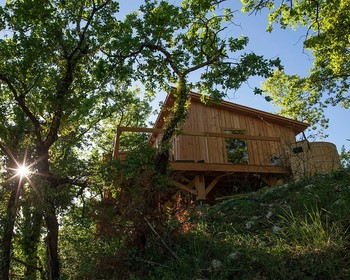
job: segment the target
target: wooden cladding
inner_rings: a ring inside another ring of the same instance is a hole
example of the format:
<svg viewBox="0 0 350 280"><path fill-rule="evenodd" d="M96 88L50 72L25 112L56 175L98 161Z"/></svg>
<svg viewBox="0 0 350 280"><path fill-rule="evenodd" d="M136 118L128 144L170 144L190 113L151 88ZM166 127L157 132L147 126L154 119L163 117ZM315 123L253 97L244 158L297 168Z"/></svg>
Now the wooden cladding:
<svg viewBox="0 0 350 280"><path fill-rule="evenodd" d="M251 109L248 114L240 107L233 105L231 107L214 105L212 106L207 106L193 99L185 123L174 137L171 158L174 161L184 161L203 162L209 164L243 164L260 166L265 165L279 165L290 166L289 157L286 152L290 150L290 145L295 142L295 131L290 124L299 124L300 128L308 125L276 116ZM119 138L122 132L130 132L151 133L150 141L155 147L161 139L165 122L165 115L160 114L154 128L118 127L114 153L115 158L119 153ZM238 162L230 163L230 155L227 154L227 139L242 139L236 143L242 142L246 143L246 150L248 161L237 163ZM244 134L225 133L225 131L244 131ZM167 112L166 108L161 112Z"/></svg>
<svg viewBox="0 0 350 280"><path fill-rule="evenodd" d="M223 133L205 132L187 131L183 131L185 132L181 132L181 135L188 136L193 136L214 137L224 138L241 139L261 140L266 141L280 141L280 137L272 137L256 136L252 135L232 134ZM142 132L155 133L160 134L164 132L164 129L151 128L131 127L126 127L118 126L117 131L117 135L119 132L119 136L122 132Z"/></svg>
<svg viewBox="0 0 350 280"><path fill-rule="evenodd" d="M245 114L240 111L228 110L216 105L211 106L207 106L199 102L192 102L188 113L188 117L182 128L184 133L175 138L173 149L174 160L191 160L198 161L203 160L207 163L226 164L230 164L227 153L225 139L241 139L246 141L249 161L248 165L265 165L276 164L277 160L281 164L289 166L289 162L285 154L289 145L295 142L295 131L289 127L288 123L273 122L273 121L268 122L260 115ZM223 133L226 131L244 131L244 134L231 134Z"/></svg>
<svg viewBox="0 0 350 280"><path fill-rule="evenodd" d="M248 143L251 141L260 141L274 142L278 144L282 141L279 137L273 137L257 136L245 134L232 134L224 133L206 132L188 131L184 131L179 135L175 136L173 151L173 157L175 161L188 160L209 163L219 163L224 164L228 163L226 158L221 159L212 155L224 154L226 153L223 142L224 139L245 139ZM164 129L148 128L124 127L118 126L116 136L113 158L124 158L124 152L123 155L119 151L119 139L122 132L136 132L143 133L143 132L160 135L163 133ZM181 145L182 153L189 149L192 149L192 153L187 152L188 157L179 157L178 152L180 143ZM223 152L214 147L222 147ZM199 141L204 145L195 145ZM193 153L198 153L195 157Z"/></svg>
<svg viewBox="0 0 350 280"><path fill-rule="evenodd" d="M290 154L291 148L295 142L295 136L307 128L307 124L243 106L223 101L219 104L205 105L200 102L200 95L191 93L191 103L186 121L173 138L170 159L170 166L175 175L172 181L173 185L194 195L199 199L206 199L208 195L215 188L225 188L227 179L244 180L249 176L252 180L252 184L257 184L257 180L261 180L270 186L274 185L282 178L291 173L291 163ZM153 128L127 127L117 127L113 157L124 161L126 153L120 151L120 137L123 132L134 133L150 133L149 141L156 148L161 140L169 113L174 104L174 97L169 94Z"/></svg>

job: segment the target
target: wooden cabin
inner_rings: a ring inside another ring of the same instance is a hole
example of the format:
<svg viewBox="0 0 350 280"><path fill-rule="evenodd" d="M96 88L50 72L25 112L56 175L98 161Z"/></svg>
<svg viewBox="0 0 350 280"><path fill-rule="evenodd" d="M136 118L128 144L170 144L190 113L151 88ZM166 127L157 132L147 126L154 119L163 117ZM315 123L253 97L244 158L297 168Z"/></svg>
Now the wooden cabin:
<svg viewBox="0 0 350 280"><path fill-rule="evenodd" d="M305 141L299 141L291 145L290 162L293 179L300 179L304 177L309 177L313 175L318 173L327 172L339 169L341 167L340 158L336 147L333 143L327 142L310 142L303 140Z"/></svg>
<svg viewBox="0 0 350 280"><path fill-rule="evenodd" d="M173 174L172 183L179 188L195 195L197 199L203 200L213 196L222 196L231 194L240 189L252 190L266 185L273 186L280 180L292 175L292 168L291 158L296 141L296 135L300 134L307 128L308 124L244 106L224 101L218 104L205 105L200 101L201 95L192 92L191 97L191 103L187 119L181 129L181 133L174 137L170 164ZM119 152L119 138L122 132L126 131L151 133L150 140L153 146L157 146L162 136L162 131L169 113L168 108L172 108L175 99L172 95L168 95L153 128L133 128L119 127L117 131L116 143L114 151L114 158L123 159L124 154Z"/></svg>

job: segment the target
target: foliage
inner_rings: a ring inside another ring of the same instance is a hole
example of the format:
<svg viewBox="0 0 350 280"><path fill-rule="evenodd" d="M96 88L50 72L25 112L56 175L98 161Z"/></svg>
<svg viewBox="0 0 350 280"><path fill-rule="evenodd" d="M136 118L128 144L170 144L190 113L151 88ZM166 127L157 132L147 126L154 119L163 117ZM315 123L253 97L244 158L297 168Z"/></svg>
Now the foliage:
<svg viewBox="0 0 350 280"><path fill-rule="evenodd" d="M310 75L306 77L300 77L296 75L289 75L278 71L272 78L267 80L264 90L270 95L277 105L282 107L283 113L309 121L314 127L317 123L326 128L327 120L323 115L324 106L339 104L348 110L350 102L349 89L350 84L349 59L349 33L350 5L348 0L324 1L290 0L281 2L270 0L257 1L243 0L243 12L256 12L265 8L270 9L268 32L273 30L274 24L278 23L283 28L291 28L296 29L303 25L307 28L304 48L310 51L314 59L313 68L309 71ZM287 107L292 104L293 110Z"/></svg>
<svg viewBox="0 0 350 280"><path fill-rule="evenodd" d="M220 224L221 219L235 219L246 229L246 217L234 217L240 210L225 218L217 210L222 206L230 210L230 203L208 209L197 210L190 201L188 208L170 208L174 201L174 189L169 187L166 165L156 159L171 148L170 140L179 124L185 120L190 89L197 87L204 95L218 100L223 97L228 89L236 89L252 75L269 76L274 68L279 66L279 60L267 60L256 54L244 51L248 38L225 38L221 35L232 19L232 11L218 9L222 1L183 0L180 6L164 1L146 0L139 10L126 15L124 20L118 19L119 3L112 1L31 1L10 0L0 10L0 28L4 35L0 40L0 150L1 167L9 172L1 173L0 206L2 270L2 278L25 279L45 278L52 279L140 278L161 279L185 278L189 276L218 279L236 276L257 276L246 272L243 263L248 263L253 269L263 265L265 274L274 273L278 257L267 265L251 258L252 253L265 258L269 251L264 245L265 237L255 239L241 228L232 228L232 222ZM140 99L135 95L141 93L133 84L140 80L148 93L170 88L173 83L177 84L174 94L176 101L158 151L146 146L147 135L125 135L120 145L134 150L122 165L118 160L109 161L116 124L127 126L145 126L147 117L150 112L149 99ZM22 180L14 176L17 165L23 162L31 166L32 173ZM257 212L256 200L240 200L241 208ZM189 83L189 76L202 69L199 82ZM242 251L244 261L236 266L234 252ZM254 241L264 247L258 253L252 247ZM348 216L348 207L342 207L343 215ZM259 229L251 222L251 230ZM275 242L272 235L268 242Z"/></svg>
<svg viewBox="0 0 350 280"><path fill-rule="evenodd" d="M273 104L279 107L281 109L277 112L282 115L296 120L308 122L313 130L317 129L321 131L324 129L328 128L328 120L324 114L324 109L326 105L320 101L322 93L317 90L310 90L306 79L295 75L287 75L282 71L276 71L263 85L263 89L272 99Z"/></svg>
<svg viewBox="0 0 350 280"><path fill-rule="evenodd" d="M84 189L90 187L91 195L101 189L102 181L95 172L103 151L99 145L109 146L106 152L110 152L112 145L111 135L113 130L110 122L142 126L150 110L148 103L140 100L130 88L125 75L129 67L109 69L101 52L101 48L110 40L111 32L117 24L115 16L119 9L118 3L111 1L67 1L63 2L51 1L8 1L0 10L1 25L0 54L0 93L0 148L2 164L9 171L1 182L1 191L5 193L0 203L8 208L1 212L1 221L11 221L1 235L1 272L4 279L9 278L9 265L11 260L11 272L17 272L17 266L21 267L16 278L35 279L38 270L47 269L48 279L58 279L60 274L58 247L59 224L57 219L68 209L75 206L75 197L84 193ZM12 177L19 162L31 166L31 175L27 178L23 178L23 184L18 183L18 178ZM39 245L42 234L46 234L47 256ZM36 259L46 260L47 265L39 264ZM14 260L11 255L17 256ZM11 254L12 247L15 252ZM17 234L13 235L16 228Z"/></svg>
<svg viewBox="0 0 350 280"><path fill-rule="evenodd" d="M305 209L305 217L295 217L294 213L289 209L284 209L280 217L287 226L287 229L282 231L282 234L287 236L282 238L290 240L292 244L297 244L305 250L321 250L326 250L331 247L344 245L344 241L342 238L342 229L334 222L330 227L327 215L324 222L321 218L322 212L316 208L317 209ZM337 239L337 245L332 243Z"/></svg>
<svg viewBox="0 0 350 280"><path fill-rule="evenodd" d="M341 163L344 168L349 168L350 166L350 151L346 151L345 146L342 146L340 156Z"/></svg>
<svg viewBox="0 0 350 280"><path fill-rule="evenodd" d="M126 16L126 19L115 32L123 31L125 36L115 36L106 46L111 50L108 54L111 64L121 62L131 65L137 64L133 76L141 81L147 91L151 93L160 88L172 93L175 99L174 104L165 126L165 130L159 145L155 163L161 172L165 173L172 138L177 127L182 124L186 117L190 90L195 88L206 97L210 96L217 100L221 100L229 89L237 89L251 76L258 75L266 77L270 75L274 67L279 67L279 60L269 60L250 52L243 52L249 38L244 37L234 38L227 38L222 35L223 31L229 26L233 16L233 12L218 5L223 1L211 0L202 1L196 0L182 1L181 5L175 5L165 1L160 2L148 0L145 4L140 6L139 13L134 12ZM195 82L190 82L190 76L199 73L199 79ZM172 84L176 84L176 89L171 89ZM123 48L116 48L116 46L123 46Z"/></svg>
<svg viewBox="0 0 350 280"><path fill-rule="evenodd" d="M231 63L231 55L238 51L242 51L248 42L248 38L244 37L223 39L221 34L228 26L234 14L228 9L218 10L217 6L221 1L203 1L194 0L190 1L183 1L181 6L172 5L166 1L145 1L145 5L141 5L139 13L135 12L127 15L126 20L120 27L130 26L125 31L126 37L117 37L110 42L112 51L110 54L112 61L125 60L129 63L134 63L135 56L139 58L136 75L151 94L158 84L160 88L168 89L172 83L179 83L180 76L185 78L194 71L207 67L195 84L188 83L189 90L194 87L199 88L201 93L209 95L218 99L224 96L225 90L232 88L237 89L250 75L260 75L267 76L270 72L270 67L278 65L278 60L266 60L252 53L246 53L239 57L235 63ZM223 91L215 89L215 85L223 86ZM124 44L124 49L115 48L115 45L121 45ZM134 55L129 58L129 54Z"/></svg>
<svg viewBox="0 0 350 280"><path fill-rule="evenodd" d="M349 245L349 225L350 207L343 207L349 203L349 190L350 174L343 169L334 173L326 174L274 188L265 188L253 193L241 194L213 206L203 205L186 209L194 213L185 220L193 225L188 233L172 236L172 242L175 252L183 261L178 263L171 258L160 256L156 247L148 249L151 251L144 256L142 267L146 267L145 273L148 279L256 279L299 279L346 278L350 276L349 265L350 260L348 251ZM142 275L134 278L142 280Z"/></svg>

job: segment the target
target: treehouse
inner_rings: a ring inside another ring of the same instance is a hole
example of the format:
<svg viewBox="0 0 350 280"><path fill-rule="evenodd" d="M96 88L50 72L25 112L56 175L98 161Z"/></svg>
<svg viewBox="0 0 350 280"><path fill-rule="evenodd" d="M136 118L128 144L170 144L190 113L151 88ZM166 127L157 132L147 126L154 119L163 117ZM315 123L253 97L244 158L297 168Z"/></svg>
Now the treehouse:
<svg viewBox="0 0 350 280"><path fill-rule="evenodd" d="M264 186L275 186L279 181L292 176L299 179L302 175L311 175L318 172L318 167L313 165L315 154L318 161L322 162L322 171L327 171L339 168L339 156L334 145L330 143L322 143L321 147L316 145L316 152L310 152L314 144L306 141L296 142L296 136L301 133L307 128L308 124L244 106L224 101L207 105L202 103L199 94L192 93L188 116L179 133L173 139L170 161L170 167L172 171L172 181L173 185L196 196L200 201L213 197L229 195L241 189L252 190ZM174 103L173 95L168 95L153 128L118 127L113 157L121 160L125 159L125 152L119 151L119 143L120 135L124 132L150 132L150 142L155 148L159 144L169 111Z"/></svg>

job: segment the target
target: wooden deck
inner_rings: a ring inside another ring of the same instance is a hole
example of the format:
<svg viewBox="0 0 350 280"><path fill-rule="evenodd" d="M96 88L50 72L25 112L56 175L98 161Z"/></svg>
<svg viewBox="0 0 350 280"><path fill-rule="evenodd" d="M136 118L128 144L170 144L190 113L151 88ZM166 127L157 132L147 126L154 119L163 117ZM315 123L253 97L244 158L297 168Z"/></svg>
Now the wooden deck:
<svg viewBox="0 0 350 280"><path fill-rule="evenodd" d="M223 185L225 180L241 178L245 178L249 176L257 178L266 184L271 186L275 184L278 179L288 176L290 173L290 167L265 163L260 165L254 164L246 164L242 163L236 164L224 162L208 162L208 157L204 160L189 160L187 159L179 160L175 158L169 164L173 174L172 184L180 189L193 194L199 200L203 200L207 199L208 195L215 187L219 187ZM238 139L244 139L248 141L257 141L269 142L281 146L281 139L277 137L269 137L250 135L231 134L208 132L184 131L179 136L204 137L207 144L209 138L219 139L223 142L225 138ZM163 131L162 129L126 127L118 127L117 130L113 158L124 160L127 153L119 151L120 135L124 132L129 132L150 133L150 140L153 145L156 145L156 140ZM204 145L205 149L209 149L209 145ZM202 153L209 154L208 150Z"/></svg>
<svg viewBox="0 0 350 280"><path fill-rule="evenodd" d="M185 171L212 172L229 172L248 173L252 173L285 174L289 173L289 169L287 167L283 166L258 165L231 164L224 164L202 163L198 163L176 162L170 162L170 166L173 171Z"/></svg>
<svg viewBox="0 0 350 280"><path fill-rule="evenodd" d="M290 168L283 166L273 166L233 164L220 164L200 163L178 162L170 162L170 167L174 175L174 179L171 180L171 183L178 188L194 195L197 200L206 200L213 189L222 189L228 186L233 181L239 182L242 186L249 176L251 181L254 179L264 183L269 186L275 185L282 178L287 177L290 173Z"/></svg>

